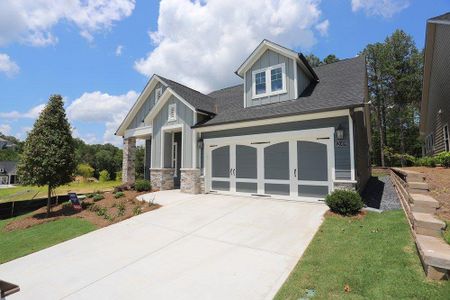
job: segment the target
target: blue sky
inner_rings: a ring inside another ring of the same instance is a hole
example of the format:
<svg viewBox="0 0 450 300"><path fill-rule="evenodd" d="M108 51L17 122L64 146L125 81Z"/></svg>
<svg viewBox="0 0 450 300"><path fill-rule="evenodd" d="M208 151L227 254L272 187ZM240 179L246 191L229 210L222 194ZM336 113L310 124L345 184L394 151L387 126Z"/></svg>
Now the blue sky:
<svg viewBox="0 0 450 300"><path fill-rule="evenodd" d="M353 57L369 43L381 41L398 27L413 36L419 49L423 47L426 19L450 11L450 0L417 1L399 0L267 0L263 1L229 0L225 1L205 0L194 2L186 0L135 0L88 1L74 0L62 1L57 8L52 0L5 0L0 5L0 127L0 131L24 139L40 110L50 94L59 93L65 98L68 115L74 129L74 135L90 143L111 142L120 146L120 139L114 136L114 131L145 85L150 75L156 73L172 78L205 92L241 82L233 72L240 63L264 37L307 54L312 52L322 58L332 52L341 58Z"/></svg>

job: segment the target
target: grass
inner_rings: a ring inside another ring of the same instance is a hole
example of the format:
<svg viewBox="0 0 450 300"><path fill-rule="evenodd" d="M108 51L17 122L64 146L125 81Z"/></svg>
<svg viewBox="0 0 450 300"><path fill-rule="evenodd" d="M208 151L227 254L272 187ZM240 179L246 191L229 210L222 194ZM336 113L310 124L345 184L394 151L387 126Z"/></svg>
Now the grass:
<svg viewBox="0 0 450 300"><path fill-rule="evenodd" d="M444 239L449 245L450 243L450 221L446 221L446 229L443 234Z"/></svg>
<svg viewBox="0 0 450 300"><path fill-rule="evenodd" d="M362 220L333 216L327 217L301 259L277 294L275 299L298 299L304 297L308 289L314 289L316 293L315 299L447 299L450 294L450 282L433 282L426 279L406 220L402 210L386 212L381 214L370 213ZM350 288L349 292L343 291L346 284Z"/></svg>
<svg viewBox="0 0 450 300"><path fill-rule="evenodd" d="M375 177L381 177L390 175L390 170L388 169L376 168L372 168L372 176Z"/></svg>
<svg viewBox="0 0 450 300"><path fill-rule="evenodd" d="M40 187L34 186L18 186L16 187L0 189L0 203L5 202L15 201L28 200L36 198L43 198L47 197L47 186ZM56 188L56 195L66 195L69 191L79 193L91 193L97 190L111 190L113 187L122 184L118 181L109 181L105 182L75 182Z"/></svg>
<svg viewBox="0 0 450 300"><path fill-rule="evenodd" d="M49 247L89 232L95 230L96 226L87 221L76 218L66 218L38 225L25 229L12 231L10 232L3 231L3 227L13 219L1 220L0 223L0 264L26 255Z"/></svg>

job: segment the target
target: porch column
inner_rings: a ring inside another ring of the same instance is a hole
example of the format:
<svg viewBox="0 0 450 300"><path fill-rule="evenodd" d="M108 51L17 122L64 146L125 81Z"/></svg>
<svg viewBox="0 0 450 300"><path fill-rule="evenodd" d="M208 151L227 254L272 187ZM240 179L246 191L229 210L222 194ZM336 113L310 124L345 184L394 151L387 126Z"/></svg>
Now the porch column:
<svg viewBox="0 0 450 300"><path fill-rule="evenodd" d="M123 155L122 178L122 182L125 183L134 183L135 181L135 165L136 143L136 139L132 137L130 138L123 139Z"/></svg>

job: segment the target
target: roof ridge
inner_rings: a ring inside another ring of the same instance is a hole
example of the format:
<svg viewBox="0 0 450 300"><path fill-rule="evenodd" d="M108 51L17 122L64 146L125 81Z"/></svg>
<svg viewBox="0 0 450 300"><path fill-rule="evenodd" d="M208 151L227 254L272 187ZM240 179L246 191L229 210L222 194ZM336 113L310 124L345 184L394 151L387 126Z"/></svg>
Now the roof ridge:
<svg viewBox="0 0 450 300"><path fill-rule="evenodd" d="M207 95L209 94L205 94L197 90L186 85L174 80L161 76L157 74L154 74L163 80L170 81L181 86L186 88L203 95L207 97L211 98L211 100L215 100Z"/></svg>
<svg viewBox="0 0 450 300"><path fill-rule="evenodd" d="M245 85L243 83L239 83L241 84L238 84L231 86L226 87L215 90L209 93L208 95L211 95L213 93L223 91L229 89L235 88L241 86Z"/></svg>

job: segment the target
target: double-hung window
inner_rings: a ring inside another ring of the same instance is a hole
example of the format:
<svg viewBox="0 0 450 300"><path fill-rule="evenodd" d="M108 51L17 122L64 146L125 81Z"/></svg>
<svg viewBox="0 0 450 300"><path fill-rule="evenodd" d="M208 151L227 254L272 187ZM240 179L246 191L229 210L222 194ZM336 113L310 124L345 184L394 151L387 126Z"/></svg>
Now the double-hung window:
<svg viewBox="0 0 450 300"><path fill-rule="evenodd" d="M443 128L443 133L444 143L445 151L450 151L450 138L449 127L447 123Z"/></svg>
<svg viewBox="0 0 450 300"><path fill-rule="evenodd" d="M252 72L253 88L253 98L257 98L270 96L279 94L286 93L286 82L285 63L281 64L262 69L256 70Z"/></svg>

